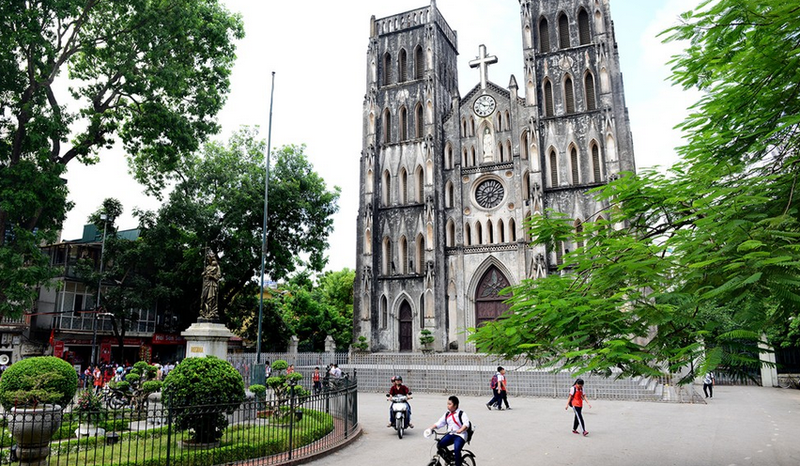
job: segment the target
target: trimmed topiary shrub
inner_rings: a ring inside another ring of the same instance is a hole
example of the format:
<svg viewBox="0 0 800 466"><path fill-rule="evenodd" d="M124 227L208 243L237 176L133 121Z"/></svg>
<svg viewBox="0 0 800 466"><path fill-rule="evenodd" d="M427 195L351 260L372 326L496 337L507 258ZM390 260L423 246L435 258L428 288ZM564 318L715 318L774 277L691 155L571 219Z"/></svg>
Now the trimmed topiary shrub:
<svg viewBox="0 0 800 466"><path fill-rule="evenodd" d="M193 441L197 443L211 443L220 438L228 423L225 414L232 414L245 399L244 381L238 371L228 362L212 356L203 358L186 358L172 370L164 381L161 399L176 411L175 422L179 430L192 430L194 434Z"/></svg>
<svg viewBox="0 0 800 466"><path fill-rule="evenodd" d="M57 404L63 408L71 401L77 391L78 383L78 377L76 371L67 361L51 356L44 356L24 359L13 364L6 369L0 379L0 403L7 410L16 407L36 407L40 404Z"/></svg>

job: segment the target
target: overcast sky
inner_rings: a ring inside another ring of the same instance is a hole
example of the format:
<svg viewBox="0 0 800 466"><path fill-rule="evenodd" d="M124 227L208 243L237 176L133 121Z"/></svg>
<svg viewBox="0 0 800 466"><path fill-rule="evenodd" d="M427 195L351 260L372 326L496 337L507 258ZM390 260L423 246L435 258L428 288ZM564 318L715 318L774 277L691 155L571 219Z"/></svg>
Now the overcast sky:
<svg viewBox="0 0 800 466"><path fill-rule="evenodd" d="M381 18L428 5L427 0L350 0L339 2L320 0L282 2L255 0L223 0L231 11L241 13L247 34L237 47L237 60L232 76L232 91L219 117L223 132L215 139L225 140L242 125L260 126L262 139L267 140L271 71L275 71L272 136L272 148L288 144L306 144L308 158L328 185L342 188L329 251L329 271L355 267L356 220L358 207L359 162L362 142L362 104L366 89L366 61L370 16ZM697 5L698 0L610 0L631 123L637 167L668 166L677 160L673 149L681 143L679 134L671 128L681 121L697 96L669 85L667 60L681 48L663 44L656 35L676 22L679 14ZM477 56L480 43L500 60L488 70L489 80L506 89L512 73L520 83L523 73L519 4L518 0L439 0L435 3L459 38L459 86L462 97L479 82L478 70L468 68L468 62ZM134 208L157 210L159 202L142 194L142 189L128 173L122 150L102 152L100 164L88 167L71 162L68 174L70 198L75 204L65 223L62 238L66 240L79 238L88 217L109 196L121 200L125 211L118 225L124 229L137 227L131 213Z"/></svg>

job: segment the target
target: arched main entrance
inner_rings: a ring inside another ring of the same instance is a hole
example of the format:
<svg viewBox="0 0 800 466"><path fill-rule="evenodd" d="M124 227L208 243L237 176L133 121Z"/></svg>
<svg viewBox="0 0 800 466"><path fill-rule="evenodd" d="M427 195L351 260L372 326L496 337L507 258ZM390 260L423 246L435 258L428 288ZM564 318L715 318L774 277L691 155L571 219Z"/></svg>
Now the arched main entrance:
<svg viewBox="0 0 800 466"><path fill-rule="evenodd" d="M475 319L476 327L479 327L486 322L495 320L510 307L502 301L510 297L510 295L499 295L499 291L509 286L509 282L503 274L497 267L493 265L485 272L478 285L475 297Z"/></svg>
<svg viewBox="0 0 800 466"><path fill-rule="evenodd" d="M400 305L399 314L399 350L402 352L410 352L413 348L413 328L412 313L410 305L405 299Z"/></svg>

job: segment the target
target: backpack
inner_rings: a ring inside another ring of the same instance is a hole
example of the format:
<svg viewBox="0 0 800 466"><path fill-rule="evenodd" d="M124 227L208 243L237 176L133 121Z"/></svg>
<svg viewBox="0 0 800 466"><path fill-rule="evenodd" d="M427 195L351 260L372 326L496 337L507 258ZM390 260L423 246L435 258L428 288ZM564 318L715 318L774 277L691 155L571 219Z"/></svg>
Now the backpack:
<svg viewBox="0 0 800 466"><path fill-rule="evenodd" d="M475 428L474 424L470 421L466 431L467 437L466 441L469 445L474 434ZM463 416L463 411L459 411L459 422L462 426L463 425L462 414ZM446 417L447 413L445 413Z"/></svg>
<svg viewBox="0 0 800 466"><path fill-rule="evenodd" d="M497 374L496 374L492 376L490 384L490 388L494 390L495 389L497 388L498 384L498 379Z"/></svg>

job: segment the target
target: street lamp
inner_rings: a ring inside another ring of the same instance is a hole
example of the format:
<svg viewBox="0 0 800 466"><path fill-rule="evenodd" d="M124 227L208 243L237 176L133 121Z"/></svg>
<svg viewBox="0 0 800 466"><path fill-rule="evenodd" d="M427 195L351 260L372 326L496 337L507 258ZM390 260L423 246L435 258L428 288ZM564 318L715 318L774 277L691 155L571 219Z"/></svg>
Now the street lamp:
<svg viewBox="0 0 800 466"><path fill-rule="evenodd" d="M101 292L101 288L103 277L104 262L103 260L107 226L107 213L101 213L100 218L104 223L103 233L101 245L101 252L99 268L99 274L97 295L96 302L96 311L92 323L92 342L91 361L92 365L97 365L97 321L100 317Z"/></svg>
<svg viewBox="0 0 800 466"><path fill-rule="evenodd" d="M271 142L271 131L275 73L273 70L272 77L269 117L267 150L264 201L264 210L262 244L261 269L261 290L259 304L257 335L256 368L261 368L261 351L264 287L265 264L267 249L267 230L268 208L268 196ZM256 382L262 380L260 376L265 376L265 370L260 370L260 374L257 377Z"/></svg>

